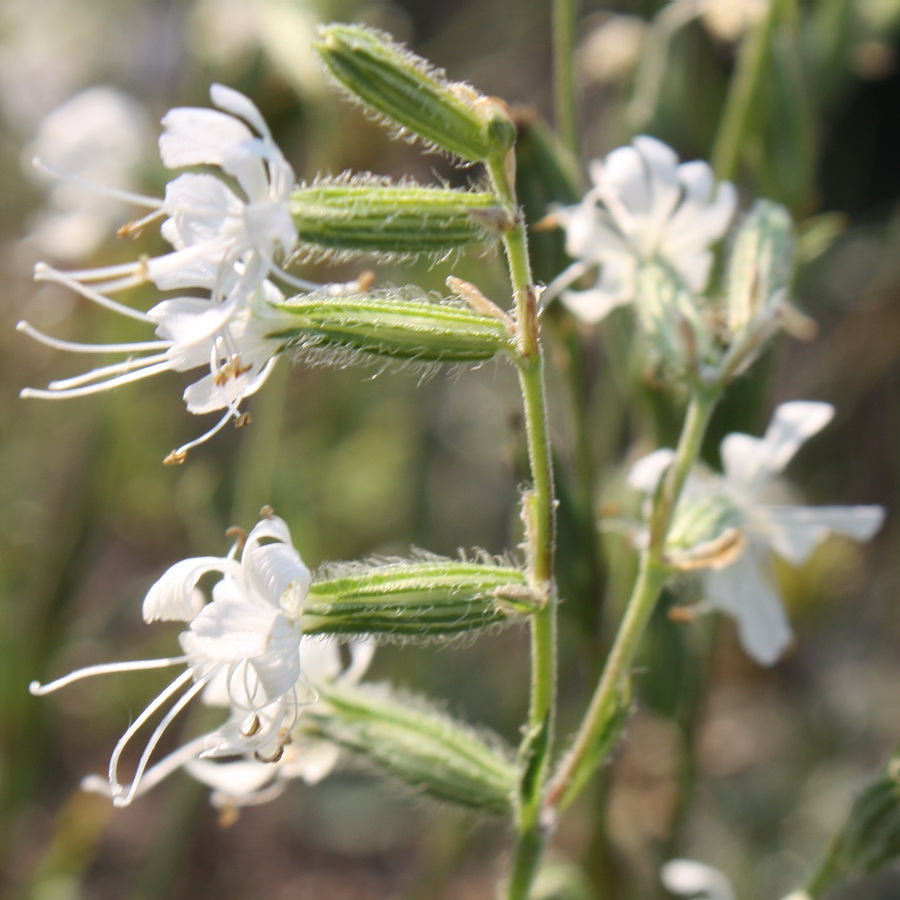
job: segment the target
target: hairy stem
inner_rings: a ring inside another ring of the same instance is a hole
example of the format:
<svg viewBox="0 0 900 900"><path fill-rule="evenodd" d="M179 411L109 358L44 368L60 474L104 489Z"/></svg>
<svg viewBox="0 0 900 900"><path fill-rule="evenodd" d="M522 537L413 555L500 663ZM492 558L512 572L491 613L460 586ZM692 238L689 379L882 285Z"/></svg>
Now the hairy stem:
<svg viewBox="0 0 900 900"><path fill-rule="evenodd" d="M538 294L533 284L525 226L514 193L514 157L489 160L488 168L495 190L508 207L515 225L503 237L515 304L517 338L515 358L523 400L527 447L532 484L523 501L523 517L525 522L528 575L533 587L547 599L544 608L531 617L531 676L529 714L525 740L544 728L542 759L548 759L552 742L556 681L556 596L553 574L555 535L555 504L544 380L544 369L539 330ZM543 763L536 776L530 779L519 804L517 849L508 889L508 900L525 900L539 865L547 833L540 819L541 799L545 780L545 768Z"/></svg>
<svg viewBox="0 0 900 900"><path fill-rule="evenodd" d="M687 477L699 454L703 438L719 392L713 389L698 389L688 409L675 457L655 498L649 521L648 545L641 555L638 575L619 630L587 712L572 747L552 779L545 802L548 813L554 816L570 804L584 786L599 762L593 752L608 726L612 712L617 708L628 674L646 627L669 573L664 557L665 544L675 508Z"/></svg>

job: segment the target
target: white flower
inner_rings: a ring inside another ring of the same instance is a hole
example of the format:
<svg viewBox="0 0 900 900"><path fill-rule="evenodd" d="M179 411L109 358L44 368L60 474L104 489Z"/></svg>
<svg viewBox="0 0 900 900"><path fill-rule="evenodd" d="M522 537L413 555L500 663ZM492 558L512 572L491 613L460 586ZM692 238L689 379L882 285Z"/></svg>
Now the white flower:
<svg viewBox="0 0 900 900"><path fill-rule="evenodd" d="M562 299L575 315L587 322L597 322L617 306L634 301L637 269L643 263L657 260L673 268L688 290L696 294L705 290L713 258L710 247L723 237L736 208L737 192L729 182L716 183L710 166L701 160L680 164L673 150L657 139L638 135L629 146L614 150L602 161L594 160L589 170L594 186L579 204L555 211L554 218L565 230L567 253L578 261L548 286L548 297L562 293ZM596 286L582 291L562 290L594 267L600 267Z"/></svg>
<svg viewBox="0 0 900 900"><path fill-rule="evenodd" d="M805 562L820 543L832 533L864 542L873 536L882 523L884 511L880 506L820 507L785 505L769 502L779 476L803 443L829 423L834 411L831 404L799 401L779 405L763 438L736 433L728 435L721 444L723 476L698 470L689 477L675 514L670 540L674 544L672 561L678 566L679 553L687 568L695 567L707 548L722 548L724 540L729 551L709 560L703 575L704 594L711 604L736 618L740 640L749 655L764 666L774 664L790 643L792 632L778 595L771 557L772 551L795 566ZM659 450L635 464L628 482L637 489L651 492L674 455L671 450ZM725 540L731 533L737 540Z"/></svg>
<svg viewBox="0 0 900 900"><path fill-rule="evenodd" d="M155 327L158 340L118 344L73 343L52 338L23 321L18 329L53 348L82 353L126 353L126 360L97 368L80 375L52 382L45 390L26 388L21 397L59 398L85 396L169 370L182 371L206 365L210 374L188 388L183 397L192 414L224 410L224 416L208 432L171 452L166 462L182 462L188 450L215 434L230 420L243 423L239 404L264 383L282 343L268 337L287 321L271 308L285 297L271 279L301 290L317 290L323 286L295 278L276 265L276 254L289 254L298 236L288 208L294 177L257 109L243 94L215 84L210 93L218 109L173 108L165 117L159 150L167 167L213 166L222 174L186 172L168 184L164 201L107 191L111 195L151 207L152 213L131 226L133 230L163 216L162 233L175 250L157 257L115 266L64 272L40 262L35 269L35 279L60 283L100 306ZM117 302L112 295L149 282L163 291L190 292L190 296L173 296L144 313ZM326 287L329 292L358 289L359 283Z"/></svg>
<svg viewBox="0 0 900 900"><path fill-rule="evenodd" d="M664 864L661 871L661 882L666 889L675 894L700 900L735 900L735 894L727 878L719 871L705 864L685 859L675 859Z"/></svg>
<svg viewBox="0 0 900 900"><path fill-rule="evenodd" d="M277 759L246 758L230 761L222 761L196 756L184 763L185 770L195 778L213 789L211 800L214 805L225 810L267 802L280 794L291 779L301 778L307 784L316 784L330 774L338 761L340 750L335 744L313 739L296 730L278 750ZM313 690L318 683L333 682L356 683L363 675L375 650L373 641L358 641L348 644L352 663L344 670L338 646L334 643L305 638L301 644L304 674ZM216 697L215 684L211 684L202 698L208 703L221 703L224 698Z"/></svg>
<svg viewBox="0 0 900 900"><path fill-rule="evenodd" d="M35 138L26 151L28 174L33 172L32 160L37 157L47 169L64 176L53 178L45 205L32 224L31 232L42 251L67 260L74 260L96 251L120 223L125 213L126 204L121 197L92 188L90 184L102 182L118 192L133 189L138 167L143 161L149 126L146 113L138 101L114 87L102 85L82 91L51 112L42 122Z"/></svg>
<svg viewBox="0 0 900 900"><path fill-rule="evenodd" d="M144 621L168 620L190 623L178 639L185 654L176 657L86 667L47 685L32 684L31 691L40 695L90 675L183 665L187 667L133 722L116 745L110 760L108 788L115 804L122 807L174 769L199 756L245 755L262 761L279 759L304 706L316 697L301 666L308 653L316 676L330 674L313 642L302 639L302 611L312 577L290 541L290 533L282 520L273 516L263 519L248 535L238 562L234 550L225 558L211 557L186 559L171 567L152 587L143 602ZM222 726L192 741L148 770L150 758L161 737L178 714L201 692L209 703L228 706L230 716ZM123 783L119 775L119 760L134 736L166 707L144 748L131 781ZM212 572L221 574L208 603L196 585L204 576Z"/></svg>
<svg viewBox="0 0 900 900"><path fill-rule="evenodd" d="M76 376L51 382L46 389L25 388L19 394L23 397L54 399L87 396L167 371L186 371L200 367L208 367L209 373L187 388L183 395L189 412L199 414L224 410L224 414L210 430L170 452L166 463L181 463L191 448L207 440L231 420L242 423L241 402L260 388L272 370L284 342L268 336L290 325L289 317L279 313L272 305L284 301L284 296L271 282L263 281L239 309L230 308L209 298L178 297L162 301L145 314L122 307L118 310L155 327L158 340L117 344L75 343L52 338L23 321L17 326L20 331L51 347L77 353L105 353L128 354L125 360L96 368Z"/></svg>

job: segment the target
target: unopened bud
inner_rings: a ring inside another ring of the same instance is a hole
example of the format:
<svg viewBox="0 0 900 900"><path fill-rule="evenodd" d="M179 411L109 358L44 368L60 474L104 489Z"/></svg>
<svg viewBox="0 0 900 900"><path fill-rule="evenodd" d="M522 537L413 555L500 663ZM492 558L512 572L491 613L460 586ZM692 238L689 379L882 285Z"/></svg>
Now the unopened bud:
<svg viewBox="0 0 900 900"><path fill-rule="evenodd" d="M331 74L344 89L371 110L427 144L472 162L480 162L506 152L515 143L516 129L502 101L482 95L466 84L448 81L443 73L381 32L359 26L332 24L319 29L320 40L316 47Z"/></svg>

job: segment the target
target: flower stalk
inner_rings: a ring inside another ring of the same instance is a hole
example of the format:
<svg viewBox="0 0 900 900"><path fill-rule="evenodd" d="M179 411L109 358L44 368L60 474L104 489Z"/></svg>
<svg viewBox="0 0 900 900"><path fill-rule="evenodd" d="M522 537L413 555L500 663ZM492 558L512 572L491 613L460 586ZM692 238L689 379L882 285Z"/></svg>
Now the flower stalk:
<svg viewBox="0 0 900 900"><path fill-rule="evenodd" d="M521 752L539 735L540 747L524 754L523 764L529 776L521 786L517 816L518 839L507 895L510 900L526 898L537 871L549 831L540 814L548 762L552 750L555 713L557 602L553 573L555 538L554 492L539 321L538 292L533 282L524 220L518 207L514 186L514 156L510 153L491 157L487 164L493 187L500 198L508 205L514 226L502 235L515 302L516 348L514 355L523 401L527 446L532 485L523 499L523 518L525 523L528 573L531 586L546 596L546 605L531 617L531 675L529 715Z"/></svg>
<svg viewBox="0 0 900 900"><path fill-rule="evenodd" d="M649 521L648 544L641 554L638 575L621 624L588 710L571 749L552 778L546 798L546 814L553 816L567 808L587 781L597 763L595 748L599 742L610 742L608 731L611 718L620 706L629 671L643 635L670 571L664 557L665 545L674 511L688 475L699 455L704 435L719 395L718 388L697 389L689 406L674 460L668 469L654 498Z"/></svg>

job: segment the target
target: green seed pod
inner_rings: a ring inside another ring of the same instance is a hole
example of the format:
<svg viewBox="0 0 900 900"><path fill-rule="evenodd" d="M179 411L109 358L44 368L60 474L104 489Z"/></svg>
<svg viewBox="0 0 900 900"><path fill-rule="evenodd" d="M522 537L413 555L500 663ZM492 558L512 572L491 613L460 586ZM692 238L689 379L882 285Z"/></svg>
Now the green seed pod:
<svg viewBox="0 0 900 900"><path fill-rule="evenodd" d="M479 162L506 152L515 142L516 130L502 101L482 95L466 84L448 81L443 73L381 32L353 25L333 24L319 28L320 42L315 45L330 73L347 92L368 108L399 127L403 133L410 133L422 139L428 146L440 149L472 162Z"/></svg>
<svg viewBox="0 0 900 900"><path fill-rule="evenodd" d="M290 199L291 214L298 229L301 251L312 258L329 256L343 258L361 254L372 254L390 258L409 258L422 254L438 258L465 247L490 243L507 224L504 210L492 193L484 191L466 191L419 185L413 182L396 183L369 175L317 179L314 183L295 188Z"/></svg>
<svg viewBox="0 0 900 900"><path fill-rule="evenodd" d="M503 816L510 814L517 773L508 752L497 738L478 733L417 698L399 696L381 685L350 688L330 684L318 689L320 702L303 715L302 726L365 758L420 792L450 803Z"/></svg>
<svg viewBox="0 0 900 900"><path fill-rule="evenodd" d="M293 324L268 337L284 339L286 350L297 349L324 361L334 360L339 362L393 359L424 363L461 363L486 361L513 346L507 322L502 319L480 314L458 303L430 301L414 289L334 296L324 291L300 295L277 305L278 309L290 316Z"/></svg>
<svg viewBox="0 0 900 900"><path fill-rule="evenodd" d="M429 557L409 560L393 559L333 565L316 578L305 601L302 618L304 634L369 635L391 638L436 638L457 635L500 624L539 610L541 602L528 587L525 573L518 569L492 563L463 561Z"/></svg>

